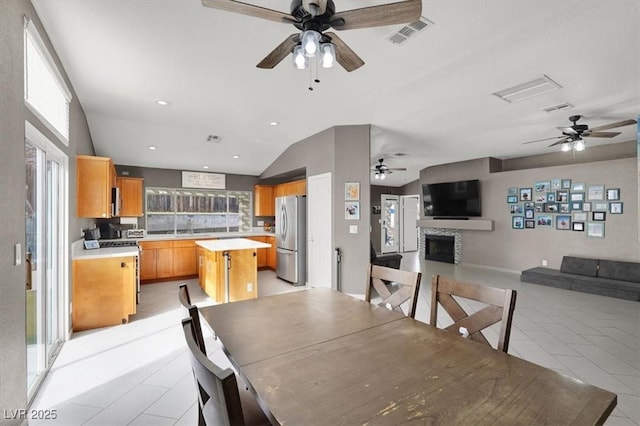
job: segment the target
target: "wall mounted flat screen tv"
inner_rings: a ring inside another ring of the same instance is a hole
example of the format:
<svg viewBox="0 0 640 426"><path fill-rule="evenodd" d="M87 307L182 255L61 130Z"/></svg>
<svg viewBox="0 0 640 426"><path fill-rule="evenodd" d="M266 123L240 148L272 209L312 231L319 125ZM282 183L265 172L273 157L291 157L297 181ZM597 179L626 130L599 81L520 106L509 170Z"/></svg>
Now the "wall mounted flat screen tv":
<svg viewBox="0 0 640 426"><path fill-rule="evenodd" d="M424 216L440 218L461 218L481 216L480 195L479 180L471 180L441 183L425 184L422 185L423 193Z"/></svg>

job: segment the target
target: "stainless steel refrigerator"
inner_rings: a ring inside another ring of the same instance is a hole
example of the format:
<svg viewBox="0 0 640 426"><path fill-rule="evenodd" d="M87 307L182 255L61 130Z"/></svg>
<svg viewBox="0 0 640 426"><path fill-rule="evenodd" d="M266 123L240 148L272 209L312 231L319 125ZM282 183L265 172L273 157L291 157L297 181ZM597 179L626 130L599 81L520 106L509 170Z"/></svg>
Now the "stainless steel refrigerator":
<svg viewBox="0 0 640 426"><path fill-rule="evenodd" d="M276 198L276 252L277 258L276 271L277 277L290 282L294 285L306 285L306 196L285 196Z"/></svg>

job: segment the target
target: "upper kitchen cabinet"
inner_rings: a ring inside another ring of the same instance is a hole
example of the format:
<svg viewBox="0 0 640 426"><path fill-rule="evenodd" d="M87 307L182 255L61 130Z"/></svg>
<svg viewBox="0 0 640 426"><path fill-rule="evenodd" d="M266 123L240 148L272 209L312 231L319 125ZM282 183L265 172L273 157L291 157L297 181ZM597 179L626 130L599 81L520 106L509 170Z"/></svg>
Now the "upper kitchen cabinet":
<svg viewBox="0 0 640 426"><path fill-rule="evenodd" d="M113 216L112 207L112 190L116 185L116 172L111 158L102 157L79 155L77 157L76 177L77 187L76 193L77 199L77 216L91 218L109 218Z"/></svg>
<svg viewBox="0 0 640 426"><path fill-rule="evenodd" d="M281 184L277 185L274 190L274 196L278 197L290 195L306 195L306 180L302 180L294 181Z"/></svg>
<svg viewBox="0 0 640 426"><path fill-rule="evenodd" d="M275 216L275 209L274 190L273 186L269 185L254 185L254 210L255 216Z"/></svg>
<svg viewBox="0 0 640 426"><path fill-rule="evenodd" d="M143 216L143 178L123 177L116 177L116 185L120 190L121 203L120 210L120 217L138 217Z"/></svg>

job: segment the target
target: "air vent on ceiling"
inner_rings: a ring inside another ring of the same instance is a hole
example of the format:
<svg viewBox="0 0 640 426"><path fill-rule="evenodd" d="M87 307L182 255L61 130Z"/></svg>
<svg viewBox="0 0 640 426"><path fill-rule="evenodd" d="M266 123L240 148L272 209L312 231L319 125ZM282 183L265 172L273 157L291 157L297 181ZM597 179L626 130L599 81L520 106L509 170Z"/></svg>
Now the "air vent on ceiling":
<svg viewBox="0 0 640 426"><path fill-rule="evenodd" d="M426 18L421 16L419 21L408 24L397 31L388 36L387 39L396 45L403 43L418 32L433 25L434 23Z"/></svg>
<svg viewBox="0 0 640 426"><path fill-rule="evenodd" d="M575 106L567 102L561 104L555 105L549 107L543 108L543 111L549 113L557 111L561 111L571 109Z"/></svg>
<svg viewBox="0 0 640 426"><path fill-rule="evenodd" d="M535 79L509 88L494 93L492 94L510 103L516 102L536 96L555 90L563 87L544 74L543 76Z"/></svg>
<svg viewBox="0 0 640 426"><path fill-rule="evenodd" d="M216 135L209 135L206 140L211 143L220 143L221 141L221 137Z"/></svg>

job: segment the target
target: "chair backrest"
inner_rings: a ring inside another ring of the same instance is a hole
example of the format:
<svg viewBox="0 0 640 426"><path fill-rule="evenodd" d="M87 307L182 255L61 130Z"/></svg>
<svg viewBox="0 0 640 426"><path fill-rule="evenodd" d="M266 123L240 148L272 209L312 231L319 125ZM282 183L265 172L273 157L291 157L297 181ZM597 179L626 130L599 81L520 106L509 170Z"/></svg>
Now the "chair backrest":
<svg viewBox="0 0 640 426"><path fill-rule="evenodd" d="M432 296L431 301L430 324L435 327L437 326L437 314L438 304L441 304L454 323L444 329L460 333L461 326L467 330L469 339L492 346L480 330L502 321L496 350L508 353L508 348L513 314L515 306L517 293L515 290L489 287L473 283L459 281L452 278L438 275L432 275ZM483 302L487 306L469 315L452 296L454 295L466 299Z"/></svg>
<svg viewBox="0 0 640 426"><path fill-rule="evenodd" d="M421 272L411 272L370 264L368 274L368 284L366 288L365 300L371 303L372 291L372 287L383 300L377 305L383 306L404 314L400 305L408 301L409 306L407 316L414 318L417 304L417 296L420 288ZM385 281L391 283L386 285Z"/></svg>
<svg viewBox="0 0 640 426"><path fill-rule="evenodd" d="M179 299L182 305L187 309L192 305L190 296L187 284L181 284L179 287Z"/></svg>
<svg viewBox="0 0 640 426"><path fill-rule="evenodd" d="M235 373L230 368L222 369L214 363L202 353L194 337L194 328L191 318L184 318L182 322L185 337L189 351L189 355L197 389L199 409L201 417L200 421L207 425L223 425L228 426L245 424Z"/></svg>

